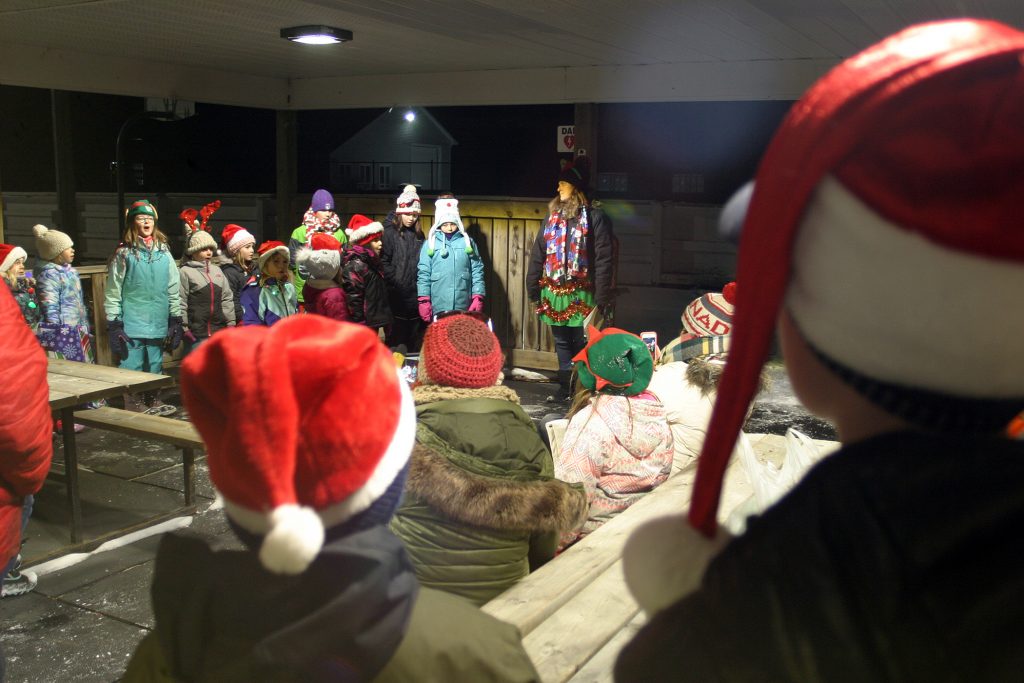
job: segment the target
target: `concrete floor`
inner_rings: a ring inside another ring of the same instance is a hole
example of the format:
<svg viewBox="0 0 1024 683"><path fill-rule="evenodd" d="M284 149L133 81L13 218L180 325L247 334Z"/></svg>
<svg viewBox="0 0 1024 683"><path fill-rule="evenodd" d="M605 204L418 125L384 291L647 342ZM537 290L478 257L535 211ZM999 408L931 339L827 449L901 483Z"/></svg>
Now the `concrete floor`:
<svg viewBox="0 0 1024 683"><path fill-rule="evenodd" d="M118 680L134 647L153 624L149 590L159 534L128 544L91 554L81 562L40 575L38 588L32 593L0 602L0 637L7 660L6 683ZM85 537L94 538L137 525L154 516L171 514L183 504L180 451L167 445L91 429L78 435ZM67 505L63 484L48 482L38 496L23 550L27 569L45 559L63 555L69 546ZM807 416L793 400L779 368L772 371L776 379L773 390L760 398L755 408L756 430L783 434L787 421L801 421L801 428L816 438L830 438L827 425ZM215 500L203 455L197 458L198 513L178 518L177 522L227 548L239 546ZM525 410L536 420L552 410L543 401L555 385L545 383L512 381L507 383L519 392ZM179 396L172 393L163 399L180 406ZM41 564L45 570L60 560ZM55 457L60 461L59 438Z"/></svg>

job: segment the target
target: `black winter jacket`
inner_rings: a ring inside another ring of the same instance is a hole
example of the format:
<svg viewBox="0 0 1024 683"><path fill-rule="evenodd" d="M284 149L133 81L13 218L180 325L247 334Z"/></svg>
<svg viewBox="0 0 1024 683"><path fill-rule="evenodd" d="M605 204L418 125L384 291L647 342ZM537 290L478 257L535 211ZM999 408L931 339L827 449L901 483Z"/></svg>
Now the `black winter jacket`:
<svg viewBox="0 0 1024 683"><path fill-rule="evenodd" d="M369 247L347 244L342 249L342 265L338 276L345 293L351 321L376 329L392 324L393 318L388 301L385 282L379 258Z"/></svg>
<svg viewBox="0 0 1024 683"><path fill-rule="evenodd" d="M389 303L393 314L402 317L418 317L417 286L417 265L424 238L417 222L412 229L401 227L399 217L393 213L385 219L382 240L383 245L380 258L388 292Z"/></svg>
<svg viewBox="0 0 1024 683"><path fill-rule="evenodd" d="M221 268L228 282L234 296L235 316L236 324L241 324L243 317L243 313L240 300L242 289L255 272L255 261L253 268L248 271L243 270L243 268L236 263L232 262L221 264Z"/></svg>

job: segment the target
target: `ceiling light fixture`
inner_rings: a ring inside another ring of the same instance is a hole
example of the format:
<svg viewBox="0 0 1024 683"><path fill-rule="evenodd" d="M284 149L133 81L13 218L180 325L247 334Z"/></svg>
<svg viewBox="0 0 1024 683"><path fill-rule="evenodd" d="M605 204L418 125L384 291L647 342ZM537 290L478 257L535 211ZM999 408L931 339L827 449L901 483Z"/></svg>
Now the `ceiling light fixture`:
<svg viewBox="0 0 1024 683"><path fill-rule="evenodd" d="M412 110L408 110L404 115L404 119L408 122L413 122L416 118L416 114Z"/></svg>
<svg viewBox="0 0 1024 683"><path fill-rule="evenodd" d="M347 30L323 25L309 25L280 29L280 37L296 42L313 45L321 45L352 41L353 33Z"/></svg>

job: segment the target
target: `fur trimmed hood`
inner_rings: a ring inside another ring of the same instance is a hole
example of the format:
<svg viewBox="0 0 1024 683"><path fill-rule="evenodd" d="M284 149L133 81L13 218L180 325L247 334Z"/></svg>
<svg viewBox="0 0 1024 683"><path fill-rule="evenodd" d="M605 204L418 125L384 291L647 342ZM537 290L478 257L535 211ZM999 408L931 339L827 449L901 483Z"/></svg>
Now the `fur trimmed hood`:
<svg viewBox="0 0 1024 683"><path fill-rule="evenodd" d="M462 469L429 447L418 444L413 449L406 491L447 517L461 523L502 531L561 532L577 528L585 521L589 508L587 497L582 487L551 478L538 477L530 480L489 477L469 472Z"/></svg>
<svg viewBox="0 0 1024 683"><path fill-rule="evenodd" d="M415 405L422 405L447 400L454 400L472 398L488 398L509 401L519 406L520 399L514 390L506 386L498 385L479 388L461 388L421 384L414 387L412 393Z"/></svg>
<svg viewBox="0 0 1024 683"><path fill-rule="evenodd" d="M694 358L687 362L686 378L690 385L700 390L703 397L713 393L717 393L719 383L724 372L725 362L704 356ZM758 381L758 387L755 396L770 388L771 384L770 378L766 370L762 369Z"/></svg>

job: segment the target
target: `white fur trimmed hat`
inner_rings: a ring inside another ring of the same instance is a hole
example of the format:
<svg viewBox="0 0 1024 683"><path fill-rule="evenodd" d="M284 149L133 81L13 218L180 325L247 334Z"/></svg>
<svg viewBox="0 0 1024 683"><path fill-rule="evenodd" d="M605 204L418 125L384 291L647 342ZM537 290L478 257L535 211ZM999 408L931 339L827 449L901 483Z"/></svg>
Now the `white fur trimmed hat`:
<svg viewBox="0 0 1024 683"><path fill-rule="evenodd" d="M233 256L239 252L241 248L247 245L255 245L255 237L247 230L243 227L235 224L228 224L223 229L221 236L221 240L228 255Z"/></svg>
<svg viewBox="0 0 1024 683"><path fill-rule="evenodd" d="M304 267L309 274L311 279L333 279L339 270L341 263L341 245L337 239L329 234L317 232L313 235L309 247L301 247L296 254L296 264Z"/></svg>
<svg viewBox="0 0 1024 683"><path fill-rule="evenodd" d="M446 223L454 223L465 239L466 244L465 249L466 253L473 253L471 241L464 226L458 209L459 203L455 197L440 197L435 202L435 213L433 223L426 238L426 242L428 246L428 256L434 256L436 237L440 227Z"/></svg>
<svg viewBox="0 0 1024 683"><path fill-rule="evenodd" d="M33 231L36 241L36 246L39 257L46 261L52 261L60 254L67 249L73 247L73 242L69 235L63 232L53 229L48 228L41 224L37 224L33 227Z"/></svg>
<svg viewBox="0 0 1024 683"><path fill-rule="evenodd" d="M182 397L207 448L210 479L224 498L226 514L246 531L263 537L259 552L260 562L273 573L301 574L321 551L326 529L340 524L380 502L397 504L399 493L393 490L406 468L415 437L415 412L408 389L390 354L370 328L314 315L290 316L270 328L253 326L226 329L195 350L181 366Z"/></svg>
<svg viewBox="0 0 1024 683"><path fill-rule="evenodd" d="M353 214L345 231L349 241L353 244L360 245L372 240L372 238L383 233L383 225L378 221L374 221L365 215L359 214Z"/></svg>
<svg viewBox="0 0 1024 683"><path fill-rule="evenodd" d="M22 259L27 260L27 252L21 247L16 245L0 244L0 273L6 272L14 265L17 260Z"/></svg>
<svg viewBox="0 0 1024 683"><path fill-rule="evenodd" d="M743 225L738 260L738 287L731 350L700 460L689 519L706 537L713 534L724 472L768 352L779 312L785 306L806 341L832 371L882 408L915 423L925 412L940 429L990 429L1024 405L1024 312L1010 298L1024 289L1024 230L1020 230L1020 199L1024 191L1024 33L992 21L954 20L913 26L846 60L814 85L789 112L761 163Z"/></svg>

